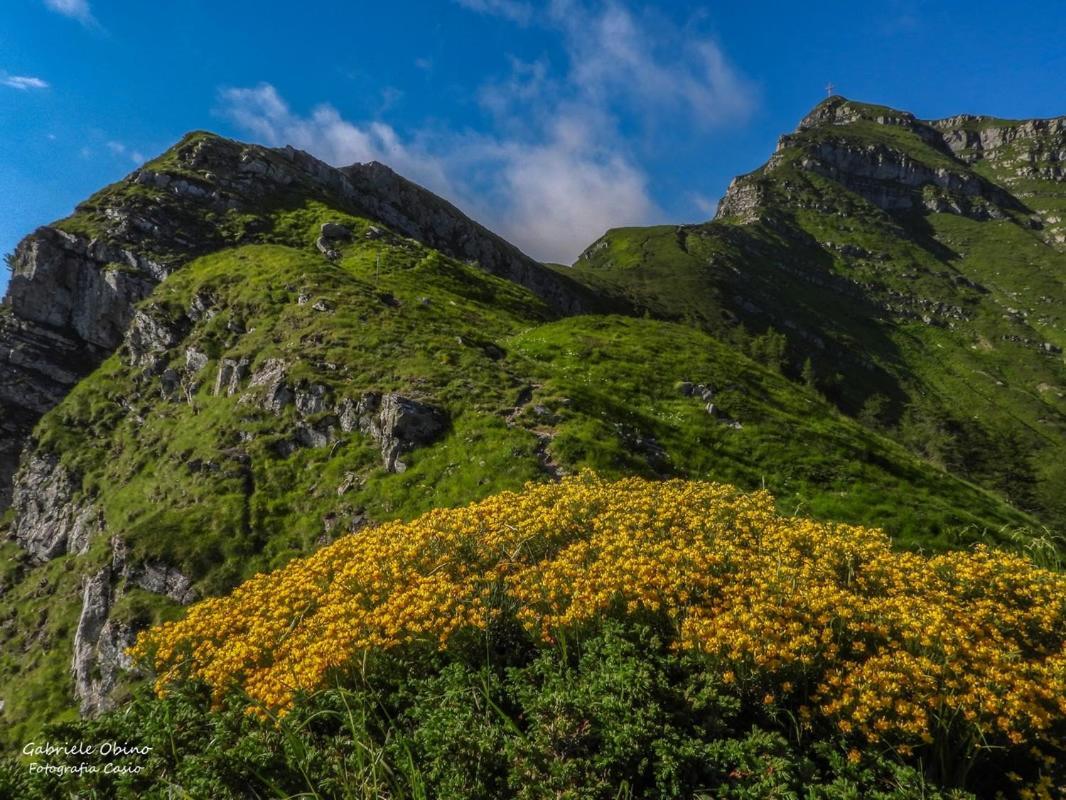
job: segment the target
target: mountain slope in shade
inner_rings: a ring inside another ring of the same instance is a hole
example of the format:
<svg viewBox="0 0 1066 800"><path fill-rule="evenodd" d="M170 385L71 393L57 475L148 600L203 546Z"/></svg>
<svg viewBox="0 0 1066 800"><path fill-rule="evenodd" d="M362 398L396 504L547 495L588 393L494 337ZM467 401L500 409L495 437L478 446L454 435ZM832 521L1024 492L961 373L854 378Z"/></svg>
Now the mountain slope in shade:
<svg viewBox="0 0 1066 800"><path fill-rule="evenodd" d="M787 337L786 370L797 378L806 365L808 379L848 413L894 430L918 452L949 470L1001 493L1061 531L1066 518L1061 489L1066 442L1066 179L1066 118L1015 122L971 115L925 122L903 112L834 97L815 108L760 169L734 179L712 223L612 230L587 249L568 274L637 311L692 324L744 347L771 328Z"/></svg>

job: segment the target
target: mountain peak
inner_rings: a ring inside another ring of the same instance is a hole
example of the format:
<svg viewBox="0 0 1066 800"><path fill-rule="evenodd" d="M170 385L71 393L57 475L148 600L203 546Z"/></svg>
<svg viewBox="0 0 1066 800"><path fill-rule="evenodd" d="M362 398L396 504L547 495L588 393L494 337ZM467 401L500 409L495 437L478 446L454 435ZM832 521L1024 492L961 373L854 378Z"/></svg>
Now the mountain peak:
<svg viewBox="0 0 1066 800"><path fill-rule="evenodd" d="M596 309L595 296L585 287L539 263L464 214L452 204L376 162L336 168L292 146L274 148L240 142L205 131L191 131L161 155L78 205L73 215L29 234L16 248L0 329L0 352L14 351L18 357L0 359L0 511L10 503L10 488L20 449L38 418L56 404L74 384L118 346L135 307L155 286L198 256L235 246L276 241L275 214L312 202L379 222L405 237L531 290L559 315Z"/></svg>
<svg viewBox="0 0 1066 800"><path fill-rule="evenodd" d="M903 125L909 127L918 122L917 118L909 112L896 110L888 106L859 102L837 94L820 102L801 120L797 128L797 132L830 125L847 125L863 120L885 125Z"/></svg>

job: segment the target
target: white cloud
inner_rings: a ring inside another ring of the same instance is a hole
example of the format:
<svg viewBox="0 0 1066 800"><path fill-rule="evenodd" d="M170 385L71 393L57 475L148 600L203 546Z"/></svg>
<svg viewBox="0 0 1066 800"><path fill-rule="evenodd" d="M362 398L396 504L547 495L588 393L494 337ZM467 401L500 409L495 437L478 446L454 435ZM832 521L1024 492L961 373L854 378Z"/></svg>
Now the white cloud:
<svg viewBox="0 0 1066 800"><path fill-rule="evenodd" d="M225 88L220 93L220 112L260 141L273 146L290 145L310 152L333 165L345 165L357 162L382 161L407 177L440 192L449 192L450 186L438 159L405 145L392 127L382 122L371 122L360 126L343 119L337 110L329 104L318 105L306 118L294 113L272 85L264 83L252 88Z"/></svg>
<svg viewBox="0 0 1066 800"><path fill-rule="evenodd" d="M657 215L656 208L649 195L646 176L636 165L620 155L587 151L583 132L558 130L543 145L516 146L501 167L502 185L498 191L504 204L502 213L494 221L494 227L506 238L542 260L570 264L581 251L610 227L640 224Z"/></svg>
<svg viewBox="0 0 1066 800"><path fill-rule="evenodd" d="M44 89L49 88L49 84L41 78L30 76L24 76L8 75L5 73L0 73L0 81L3 85L23 91L34 89Z"/></svg>
<svg viewBox="0 0 1066 800"><path fill-rule="evenodd" d="M531 3L514 0L454 0L457 4L469 10L502 17L521 24L527 24L533 16L533 8Z"/></svg>
<svg viewBox="0 0 1066 800"><path fill-rule="evenodd" d="M707 218L713 217L717 210L718 201L698 192L689 192L689 200L696 209Z"/></svg>
<svg viewBox="0 0 1066 800"><path fill-rule="evenodd" d="M95 20L92 14L88 0L44 0L45 6L53 11L76 20L87 26L95 25Z"/></svg>
<svg viewBox="0 0 1066 800"><path fill-rule="evenodd" d="M607 2L596 12L577 0L552 0L548 18L565 36L571 66L569 80L588 101L608 105L617 103L650 120L665 112L682 113L689 122L714 125L745 118L754 106L755 94L752 86L732 68L716 42L708 38L696 38L658 18L639 19L626 7L617 2Z"/></svg>
<svg viewBox="0 0 1066 800"><path fill-rule="evenodd" d="M423 129L405 137L383 121L351 122L326 103L304 115L294 112L271 84L221 90L219 112L253 137L269 145L292 144L336 165L378 160L458 204L477 219L541 260L568 263L609 227L652 223L665 217L653 200L641 158L658 138L632 131L652 133L667 124L673 129L702 129L743 120L754 106L755 93L746 80L733 69L716 43L660 20L639 19L618 1L592 7L576 0L552 0L538 21L559 36L567 61L561 71L545 60L528 63L512 58L509 76L482 86L477 98L493 120L487 134ZM467 9L496 14L523 25L533 20L531 6L508 0L455 0ZM693 196L694 203L706 213L712 202Z"/></svg>
<svg viewBox="0 0 1066 800"><path fill-rule="evenodd" d="M116 156L122 156L127 157L135 164L140 165L146 160L141 152L129 148L122 142L112 140L106 142L106 146L111 153Z"/></svg>

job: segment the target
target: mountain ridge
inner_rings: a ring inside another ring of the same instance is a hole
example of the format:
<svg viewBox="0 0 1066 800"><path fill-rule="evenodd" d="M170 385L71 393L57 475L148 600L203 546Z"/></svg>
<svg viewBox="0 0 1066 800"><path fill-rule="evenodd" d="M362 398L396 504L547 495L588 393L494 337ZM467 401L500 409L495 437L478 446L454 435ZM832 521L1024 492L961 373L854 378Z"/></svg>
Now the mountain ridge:
<svg viewBox="0 0 1066 800"><path fill-rule="evenodd" d="M147 163L116 185L130 191L104 190L78 206L73 215L52 226L43 226L19 243L10 261L12 273L0 318L0 421L0 511L11 502L10 484L21 445L35 421L120 342L136 302L190 258L218 247L256 239L257 231L242 227L240 218L277 192L333 196L403 233L530 288L567 314L594 306L584 289L549 271L439 197L374 162L337 169L291 147L274 149L242 144L203 132L192 132L162 156ZM222 226L205 225L199 212L221 217ZM227 218L235 227L225 231Z"/></svg>
<svg viewBox="0 0 1066 800"><path fill-rule="evenodd" d="M1026 448L1041 447L1041 469L1052 469L1063 429L1061 354L1027 342L1041 330L1059 335L1059 320L999 319L1004 292L958 259L925 215L1041 233L1023 211L980 194L1000 170L1033 182L1053 217L1060 174L996 166L936 182L945 154L898 125L874 124L841 98L831 113L858 116L845 124L819 122L784 139L773 164L736 181L720 219L703 225L613 230L568 269L540 265L436 196L375 163L336 169L290 148L261 148L199 132L79 206L73 217L38 230L20 244L0 324L0 477L11 485L0 587L0 697L11 736L69 711L72 697L90 714L120 703L131 678L123 651L144 624L175 617L191 599L224 592L252 571L273 568L345 532L591 467L607 475L711 477L748 488L769 487L790 512L887 527L901 545L939 550L980 541L1020 547L1019 534L1056 521L1036 492L1056 486L1053 471L1037 486ZM989 428L965 429L965 453L949 449L961 436L937 416L960 377L926 357L936 347L962 352L982 336L1013 370L1002 386L971 402L981 413L1024 384L1049 384ZM826 132L853 134L835 174ZM981 229L966 229L980 252L993 247ZM972 442L995 444L981 462ZM880 158L889 172L862 175Z"/></svg>
<svg viewBox="0 0 1066 800"><path fill-rule="evenodd" d="M1060 528L1064 510L1053 489L1064 429L1062 350L1066 343L1064 212L1063 165L1066 161L1066 118L1013 123L978 117L955 117L927 124L906 113L832 97L820 104L779 145L764 166L733 181L713 221L704 224L614 230L597 241L575 262L573 274L601 292L662 318L683 319L739 343L772 329L787 336L789 372L797 378L808 359L818 385L847 413L858 416L871 401L883 422L897 427L909 408L965 454L940 453L941 462L982 460L982 450L994 449L1021 468L1018 450L1043 454L1027 487L1019 487L1015 501L1043 507ZM971 415L960 415L955 398L965 393L972 401ZM968 473L980 481L995 480L992 466ZM1008 440L990 448L989 439Z"/></svg>

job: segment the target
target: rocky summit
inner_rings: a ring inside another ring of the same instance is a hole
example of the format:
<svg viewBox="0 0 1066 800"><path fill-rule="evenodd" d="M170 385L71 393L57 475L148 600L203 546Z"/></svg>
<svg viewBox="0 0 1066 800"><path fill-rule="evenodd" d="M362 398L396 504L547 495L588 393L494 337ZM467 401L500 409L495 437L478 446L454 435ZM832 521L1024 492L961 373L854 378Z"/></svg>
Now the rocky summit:
<svg viewBox="0 0 1066 800"><path fill-rule="evenodd" d="M125 651L141 628L355 530L591 468L606 476L705 478L772 490L784 512L882 527L903 547L937 550L981 542L1023 548L1035 533L1066 528L1065 461L1066 120L1009 121L967 116L934 121L837 97L815 107L758 170L735 179L710 223L610 230L569 268L539 264L438 197L377 163L335 168L292 148L268 149L198 132L80 205L72 216L29 234L9 258L13 276L0 313L0 506L6 537L0 547L0 695L4 739L20 740L76 707L90 715L115 706L139 679Z"/></svg>

